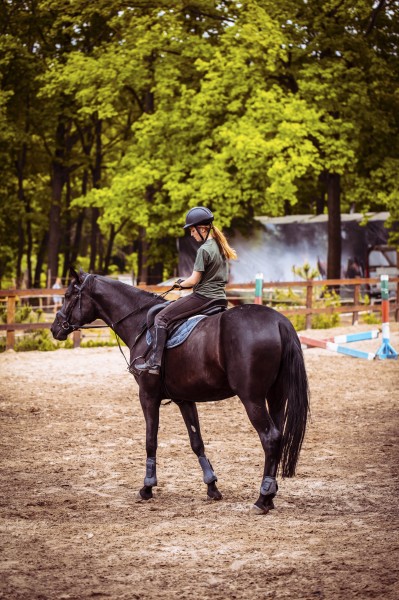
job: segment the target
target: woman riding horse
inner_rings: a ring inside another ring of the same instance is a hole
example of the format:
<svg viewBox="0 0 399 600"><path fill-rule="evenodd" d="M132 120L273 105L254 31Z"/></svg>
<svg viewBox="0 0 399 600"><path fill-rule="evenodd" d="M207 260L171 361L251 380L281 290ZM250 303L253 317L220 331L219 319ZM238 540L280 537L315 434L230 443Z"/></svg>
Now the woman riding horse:
<svg viewBox="0 0 399 600"><path fill-rule="evenodd" d="M146 423L146 468L143 488L139 491L140 500L147 501L153 497L153 489L157 484L157 453L161 399L170 399L175 402L185 422L192 451L197 455L209 499L219 500L223 497L216 485L217 476L205 452L196 403L239 397L254 428L258 434L264 453L264 463L259 496L252 510L257 514L265 514L274 506L273 501L278 489L276 476L279 468L283 477L294 476L305 432L309 407L309 392L305 366L300 341L290 321L277 311L265 306L244 304L201 319L185 341L165 351L162 377L155 377L145 372L133 371L139 390L139 397ZM163 304L166 316L170 310L186 304L185 297L169 305L159 296L112 279L71 269L72 278L65 295L63 305L57 313L51 330L55 339L65 340L69 334L100 318L125 342L130 351L129 369L137 359L147 353L147 340L143 333L148 322L148 313ZM197 262L194 271L200 274L199 285L206 284L207 267L212 248L217 256L218 234L216 228L211 229L212 215L200 206L189 213L186 225L193 228L204 241L199 253L203 262ZM201 297L205 291L188 278L182 285L194 283L194 293L189 296L189 303L196 302L195 312L206 302ZM210 223L191 225L190 215L210 218ZM223 290L227 276L222 275L219 289ZM222 258L219 267L228 262ZM218 302L207 297L208 303Z"/></svg>
<svg viewBox="0 0 399 600"><path fill-rule="evenodd" d="M179 289L186 289L193 288L193 293L189 295L178 299L160 311L155 317L154 324L155 324L152 351L148 360L144 362L135 364L135 369L139 372L146 372L156 375L160 374L163 353L170 325L179 320L198 313L213 299L219 299L227 305L225 287L228 280L228 260L237 258L235 250L230 247L223 233L213 225L214 216L208 208L200 206L192 209L186 215L184 229L190 229L191 236L198 242L202 242L196 256L193 271L190 277L184 280L179 280Z"/></svg>

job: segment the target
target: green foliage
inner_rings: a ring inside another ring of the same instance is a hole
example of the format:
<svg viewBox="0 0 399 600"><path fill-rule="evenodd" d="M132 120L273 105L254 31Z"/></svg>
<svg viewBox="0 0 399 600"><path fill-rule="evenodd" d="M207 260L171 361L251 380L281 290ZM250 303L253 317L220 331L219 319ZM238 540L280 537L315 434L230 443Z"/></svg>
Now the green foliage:
<svg viewBox="0 0 399 600"><path fill-rule="evenodd" d="M381 324L381 315L378 313L370 311L369 313L363 314L361 318L363 323L370 325L377 325Z"/></svg>
<svg viewBox="0 0 399 600"><path fill-rule="evenodd" d="M312 328L317 329L326 329L339 326L340 322L340 318L339 313L333 313L329 314L323 313L311 315ZM341 300L339 295L335 291L324 288L321 298L315 302L315 307L337 307L341 305Z"/></svg>
<svg viewBox="0 0 399 600"><path fill-rule="evenodd" d="M293 274L298 276L302 279L307 280L312 280L317 278L321 276L317 268L316 269L311 267L311 265L307 262L305 262L303 266L299 267L295 266L292 267Z"/></svg>
<svg viewBox="0 0 399 600"><path fill-rule="evenodd" d="M65 342L57 342L52 339L50 332L46 329L38 329L31 333L27 334L20 338L17 338L14 349L18 352L23 351L31 351L35 350L42 351L52 351L61 348L72 348L73 344L72 340L68 338Z"/></svg>
<svg viewBox="0 0 399 600"><path fill-rule="evenodd" d="M392 220L399 219L397 176L399 161L399 70L397 44L399 13L397 3L371 3L365 0L334 2L249 0L230 2L164 0L126 7L116 3L39 0L32 7L26 3L4 2L1 9L3 26L0 51L0 278L21 276L26 269L31 280L38 264L37 282L55 253L61 253L66 264L77 251L90 268L109 268L113 252L131 253L141 243L138 266L160 262L171 272L176 262L174 238L182 234L181 224L186 209L197 204L209 204L222 228L251 220L254 215L314 212L316 199L323 197L327 174L340 174L343 211L355 202L358 211L390 210ZM397 232L391 240L399 244Z"/></svg>
<svg viewBox="0 0 399 600"><path fill-rule="evenodd" d="M105 330L108 334L104 337L104 330L89 330L86 335L91 335L90 339L85 339L85 337L81 340L80 347L84 348L101 347L111 347L118 346L118 340L116 335L114 331L110 330ZM119 337L119 342L120 346L126 346L126 345Z"/></svg>
<svg viewBox="0 0 399 600"><path fill-rule="evenodd" d="M340 326L340 317L338 313L326 314L321 314L313 315L311 321L313 329L327 329Z"/></svg>
<svg viewBox="0 0 399 600"><path fill-rule="evenodd" d="M290 320L294 327L296 331L301 331L305 329L306 325L306 317L303 315L291 315L287 317Z"/></svg>
<svg viewBox="0 0 399 600"><path fill-rule="evenodd" d="M113 347L117 345L117 342L113 340L102 340L98 339L100 340L93 340L83 341L80 346L80 347L84 348L103 347Z"/></svg>
<svg viewBox="0 0 399 600"><path fill-rule="evenodd" d="M277 303L276 307L281 310L287 308L304 307L306 303L305 298L304 289L296 291L289 287L288 290L280 289L276 289L273 300ZM339 313L322 313L318 314L313 314L311 318L311 327L314 329L326 329L339 326L340 322L340 318ZM322 308L337 307L341 305L341 301L340 297L334 290L330 290L323 288L320 298L315 298L313 304L313 308ZM305 315L297 314L299 315L291 315L288 317L294 326L296 330L304 330L306 326L306 319Z"/></svg>

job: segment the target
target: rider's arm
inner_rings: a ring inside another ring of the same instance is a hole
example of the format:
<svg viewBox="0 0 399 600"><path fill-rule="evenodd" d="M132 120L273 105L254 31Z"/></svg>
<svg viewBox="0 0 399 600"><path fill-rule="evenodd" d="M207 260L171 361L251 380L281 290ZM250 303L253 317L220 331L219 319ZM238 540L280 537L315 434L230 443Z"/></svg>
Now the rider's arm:
<svg viewBox="0 0 399 600"><path fill-rule="evenodd" d="M191 288L195 285L201 280L203 273L199 271L193 271L190 277L187 278L179 284L182 289Z"/></svg>

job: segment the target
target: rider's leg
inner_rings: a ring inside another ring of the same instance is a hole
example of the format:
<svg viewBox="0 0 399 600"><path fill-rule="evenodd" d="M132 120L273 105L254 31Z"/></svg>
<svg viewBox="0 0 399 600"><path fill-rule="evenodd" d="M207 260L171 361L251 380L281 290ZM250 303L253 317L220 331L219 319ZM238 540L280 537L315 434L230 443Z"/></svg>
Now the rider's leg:
<svg viewBox="0 0 399 600"><path fill-rule="evenodd" d="M167 338L168 333L166 328L159 326L155 325L153 339L152 351L148 360L142 363L135 364L135 369L140 372L144 371L155 375L159 375L161 367L163 353Z"/></svg>
<svg viewBox="0 0 399 600"><path fill-rule="evenodd" d="M135 364L135 369L140 372L147 372L155 375L159 375L161 367L163 353L167 338L168 328L170 324L176 321L195 314L199 312L203 306L209 302L209 298L202 297L195 294L191 294L173 302L158 313L154 320L155 326L153 340L152 351L148 360L144 362Z"/></svg>
<svg viewBox="0 0 399 600"><path fill-rule="evenodd" d="M157 314L154 321L156 326L161 326L167 328L174 322L196 314L200 313L202 308L212 299L200 295L195 293L190 294L182 297L171 303Z"/></svg>

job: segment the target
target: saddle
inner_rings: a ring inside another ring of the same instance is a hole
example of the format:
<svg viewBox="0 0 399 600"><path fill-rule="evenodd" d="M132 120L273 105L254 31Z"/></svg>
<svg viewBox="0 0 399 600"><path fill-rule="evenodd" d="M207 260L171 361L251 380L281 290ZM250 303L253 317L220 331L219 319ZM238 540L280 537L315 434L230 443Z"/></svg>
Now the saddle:
<svg viewBox="0 0 399 600"><path fill-rule="evenodd" d="M223 299L214 299L205 304L201 309L202 310L194 315L185 317L177 321L173 322L168 332L168 338L166 344L166 348L172 348L183 343L201 320L207 317L227 310L227 300ZM143 329L147 331L146 336L147 344L150 346L152 342L152 331L156 314L157 314L171 302L161 303L150 308L147 314L146 324Z"/></svg>
<svg viewBox="0 0 399 600"><path fill-rule="evenodd" d="M200 311L195 314L210 316L218 313L227 310L227 300L219 298L211 300L202 307ZM164 303L155 305L148 310L147 317L147 328L150 329L154 324L154 320L156 315L163 309L173 301L169 301ZM171 332L177 328L175 327L186 321L190 317L186 317L174 323L172 329L171 327Z"/></svg>

